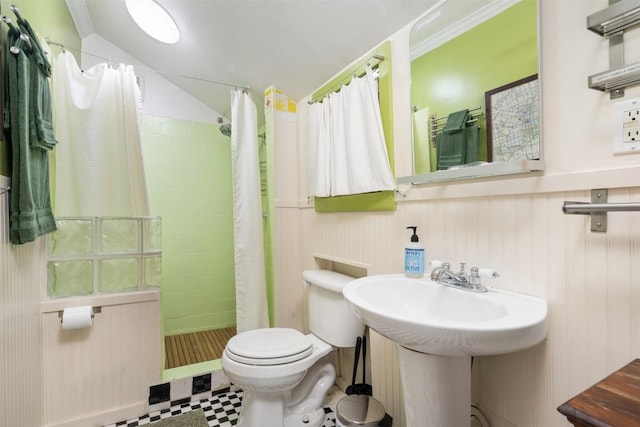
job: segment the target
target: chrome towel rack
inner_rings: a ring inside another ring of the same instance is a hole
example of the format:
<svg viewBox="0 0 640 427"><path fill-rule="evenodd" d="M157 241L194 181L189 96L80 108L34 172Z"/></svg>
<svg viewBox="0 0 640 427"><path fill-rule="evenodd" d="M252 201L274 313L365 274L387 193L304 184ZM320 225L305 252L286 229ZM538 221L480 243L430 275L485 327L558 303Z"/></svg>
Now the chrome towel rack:
<svg viewBox="0 0 640 427"><path fill-rule="evenodd" d="M620 203L607 203L608 190L604 189L591 190L591 203L587 202L583 202L565 201L563 205L563 213L568 214L573 214L590 215L591 219L591 232L607 232L607 212L636 211L640 211L640 203L636 202Z"/></svg>
<svg viewBox="0 0 640 427"><path fill-rule="evenodd" d="M448 119L448 115L439 117L434 112L429 118L430 139L433 146L435 147L437 134L440 133L445 126ZM469 114L466 124L467 126L479 120L478 117L482 116L482 105L468 110Z"/></svg>

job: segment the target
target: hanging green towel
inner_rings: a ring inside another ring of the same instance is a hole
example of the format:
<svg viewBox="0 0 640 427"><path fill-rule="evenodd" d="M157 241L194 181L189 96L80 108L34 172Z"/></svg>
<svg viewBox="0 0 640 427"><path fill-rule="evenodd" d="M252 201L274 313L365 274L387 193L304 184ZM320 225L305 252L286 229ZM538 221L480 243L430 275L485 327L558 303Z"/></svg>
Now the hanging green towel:
<svg viewBox="0 0 640 427"><path fill-rule="evenodd" d="M40 69L35 69L32 65L30 76L30 113L31 117L30 124L30 145L35 148L46 150L52 150L57 143L54 133L52 118L51 95L49 81Z"/></svg>
<svg viewBox="0 0 640 427"><path fill-rule="evenodd" d="M466 149L464 163L470 163L475 162L479 160L479 144L480 126L469 126L465 129Z"/></svg>
<svg viewBox="0 0 640 427"><path fill-rule="evenodd" d="M469 114L469 110L465 109L449 114L445 125L441 131L445 133L450 133L460 131L466 127L466 123L468 119Z"/></svg>
<svg viewBox="0 0 640 427"><path fill-rule="evenodd" d="M437 156L437 170L443 170L448 169L449 167L462 165L480 160L479 159L479 126L468 126L462 132L448 133L442 132L436 136Z"/></svg>
<svg viewBox="0 0 640 427"><path fill-rule="evenodd" d="M465 163L466 145L466 131L461 131L459 132L449 133L441 132L436 136L437 156L437 170L445 170L452 166L457 166Z"/></svg>
<svg viewBox="0 0 640 427"><path fill-rule="evenodd" d="M42 235L56 230L55 220L51 211L49 179L48 151L30 145L30 120L32 116L30 98L30 72L39 72L37 68L33 70L32 61L27 57L28 47L20 41L18 32L10 29L7 36L8 47L14 46L19 48L18 53L12 53L9 49L5 49L5 86L8 90L5 104L7 121L4 125L9 131L6 135L11 147L11 183L12 189L10 199L10 241L15 244L27 243Z"/></svg>
<svg viewBox="0 0 640 427"><path fill-rule="evenodd" d="M30 112L31 116L29 124L30 134L30 143L32 147L48 150L52 150L57 143L55 138L52 118L51 95L49 81L51 74L51 66L46 53L39 42L37 35L27 20L19 18L17 22L21 32L27 35L29 39L28 47L24 46L27 51L27 55L31 63L30 68Z"/></svg>

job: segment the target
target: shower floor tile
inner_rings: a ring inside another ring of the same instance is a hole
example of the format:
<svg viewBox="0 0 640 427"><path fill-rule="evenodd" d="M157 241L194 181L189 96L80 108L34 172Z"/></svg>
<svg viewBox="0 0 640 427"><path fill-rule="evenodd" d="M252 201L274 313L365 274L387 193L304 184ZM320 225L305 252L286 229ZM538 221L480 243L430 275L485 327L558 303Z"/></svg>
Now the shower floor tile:
<svg viewBox="0 0 640 427"><path fill-rule="evenodd" d="M144 416L123 421L108 425L103 427L135 427L152 424L154 422L192 411L198 409L202 409L208 421L209 427L225 427L236 426L242 399L242 391L228 391L222 393L214 394L209 398L173 406L168 409L153 412ZM325 407L326 420L322 427L336 427L335 414L330 407Z"/></svg>

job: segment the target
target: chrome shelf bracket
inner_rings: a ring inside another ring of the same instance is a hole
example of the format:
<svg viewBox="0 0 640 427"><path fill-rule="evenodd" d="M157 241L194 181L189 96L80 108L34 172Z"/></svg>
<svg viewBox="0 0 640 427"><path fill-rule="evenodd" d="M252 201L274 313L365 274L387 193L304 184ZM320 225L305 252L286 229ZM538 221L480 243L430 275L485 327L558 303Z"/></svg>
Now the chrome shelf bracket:
<svg viewBox="0 0 640 427"><path fill-rule="evenodd" d="M640 211L640 202L620 203L607 203L608 190L604 189L591 190L591 203L581 202L565 201L563 205L563 212L566 214L575 214L590 215L591 219L591 232L607 232L607 212Z"/></svg>
<svg viewBox="0 0 640 427"><path fill-rule="evenodd" d="M608 190L604 189L597 189L595 190L591 190L591 203L583 202L564 202L563 211L566 214L576 214L589 215L591 218L591 232L607 232L607 212L602 210L594 210L594 205L607 204Z"/></svg>
<svg viewBox="0 0 640 427"><path fill-rule="evenodd" d="M610 92L610 99L620 98L624 96L626 87L640 83L640 63L625 65L624 56L624 31L640 24L640 0L609 0L609 7L587 17L587 28L597 34L609 38L609 54L610 70L589 76L588 81L589 88L597 90Z"/></svg>

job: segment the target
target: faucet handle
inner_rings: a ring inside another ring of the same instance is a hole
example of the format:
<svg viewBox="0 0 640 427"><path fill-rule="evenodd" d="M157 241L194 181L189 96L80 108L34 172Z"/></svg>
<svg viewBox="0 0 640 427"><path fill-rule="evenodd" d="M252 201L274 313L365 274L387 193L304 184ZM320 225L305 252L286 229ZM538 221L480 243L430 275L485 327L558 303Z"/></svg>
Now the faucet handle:
<svg viewBox="0 0 640 427"><path fill-rule="evenodd" d="M482 277L496 278L500 276L495 270L488 268L478 268L478 274Z"/></svg>
<svg viewBox="0 0 640 427"><path fill-rule="evenodd" d="M477 267L472 267L470 270L469 281L470 285L475 286L480 286L481 284L481 277L479 274L479 268Z"/></svg>
<svg viewBox="0 0 640 427"><path fill-rule="evenodd" d="M470 274L468 279L471 289L476 292L486 292L487 288L481 283L481 276L479 273L480 268L476 267L472 267L470 270Z"/></svg>
<svg viewBox="0 0 640 427"><path fill-rule="evenodd" d="M481 282L481 277L488 277L495 278L500 277L498 273L491 269L485 268L472 267L470 270L469 281L470 285L479 290L481 289L485 289Z"/></svg>
<svg viewBox="0 0 640 427"><path fill-rule="evenodd" d="M463 276L461 275L465 275L465 267L466 263L462 262L460 263L459 264L459 270L458 275Z"/></svg>

